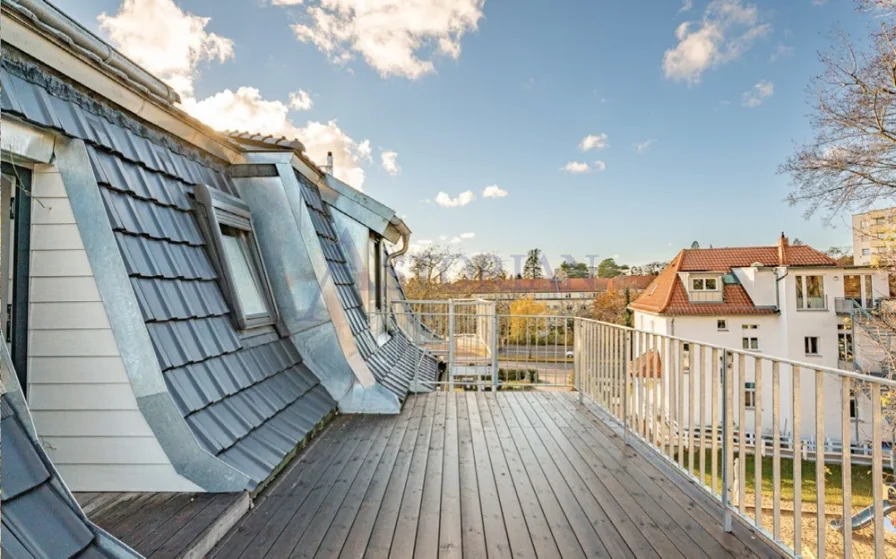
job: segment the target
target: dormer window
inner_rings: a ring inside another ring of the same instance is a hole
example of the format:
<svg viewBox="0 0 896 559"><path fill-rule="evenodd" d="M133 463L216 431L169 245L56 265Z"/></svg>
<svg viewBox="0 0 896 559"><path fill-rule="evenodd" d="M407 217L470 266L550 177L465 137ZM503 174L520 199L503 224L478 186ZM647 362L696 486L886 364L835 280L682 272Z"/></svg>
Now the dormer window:
<svg viewBox="0 0 896 559"><path fill-rule="evenodd" d="M242 330L274 324L278 318L264 266L257 243L248 205L240 199L204 185L196 185L193 192L194 198L200 210L198 214L200 227L206 239L211 259L218 273L221 287L231 310L231 315L237 329Z"/></svg>
<svg viewBox="0 0 896 559"><path fill-rule="evenodd" d="M692 291L716 291L718 283L716 278L694 278L692 281Z"/></svg>
<svg viewBox="0 0 896 559"><path fill-rule="evenodd" d="M690 287L688 294L691 302L711 302L715 303L722 302L721 279L714 275L713 277L691 277L689 281Z"/></svg>

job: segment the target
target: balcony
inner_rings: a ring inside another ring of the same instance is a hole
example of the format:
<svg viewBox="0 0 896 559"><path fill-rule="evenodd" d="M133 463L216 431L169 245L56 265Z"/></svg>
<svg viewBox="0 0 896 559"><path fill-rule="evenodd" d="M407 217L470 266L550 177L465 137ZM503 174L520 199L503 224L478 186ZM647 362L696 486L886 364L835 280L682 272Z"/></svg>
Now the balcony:
<svg viewBox="0 0 896 559"><path fill-rule="evenodd" d="M395 301L392 326L445 364L443 376L428 385L432 392L409 397L399 416L340 416L256 500L256 505L212 552L212 557L444 557L772 557L792 555L837 557L888 556L896 549L896 537L884 531L884 472L891 476L893 458L883 437L881 394L896 387L894 381L636 330L582 318L496 314L494 304L484 301L424 302ZM856 393L869 400L860 405L863 421L854 421L848 399ZM843 517L862 526L861 537L841 528ZM872 479L864 490L851 480Z"/></svg>

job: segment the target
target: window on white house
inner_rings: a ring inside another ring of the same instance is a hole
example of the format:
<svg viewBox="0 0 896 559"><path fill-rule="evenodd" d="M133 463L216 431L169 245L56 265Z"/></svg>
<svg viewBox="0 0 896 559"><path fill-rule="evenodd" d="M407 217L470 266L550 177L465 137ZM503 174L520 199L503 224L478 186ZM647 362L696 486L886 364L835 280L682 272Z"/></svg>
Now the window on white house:
<svg viewBox="0 0 896 559"><path fill-rule="evenodd" d="M726 331L727 329L727 321L723 319L719 319L718 321L717 319L717 330L722 331Z"/></svg>
<svg viewBox="0 0 896 559"><path fill-rule="evenodd" d="M754 337L742 337L742 346L744 350L759 351L759 345L758 338Z"/></svg>
<svg viewBox="0 0 896 559"><path fill-rule="evenodd" d="M385 287L383 279L383 251L382 240L379 236L371 234L369 246L369 261L368 263L371 283L371 287L373 291L373 309L376 311L382 311L385 305Z"/></svg>
<svg viewBox="0 0 896 559"><path fill-rule="evenodd" d="M756 324L743 324L741 329L748 330L754 330L758 329L759 326Z"/></svg>
<svg viewBox="0 0 896 559"><path fill-rule="evenodd" d="M806 355L819 355L819 338L814 336L809 336L804 338L804 347Z"/></svg>
<svg viewBox="0 0 896 559"><path fill-rule="evenodd" d="M240 199L204 185L196 185L193 190L193 197L200 210L197 214L200 227L206 239L211 260L218 272L222 290L228 302L235 325L240 330L273 324L277 319L276 307L270 289L266 273L257 242L248 205Z"/></svg>
<svg viewBox="0 0 896 559"><path fill-rule="evenodd" d="M862 250L862 254L863 256L867 256L871 254L871 253L870 249L866 248L865 248L863 249Z"/></svg>
<svg viewBox="0 0 896 559"><path fill-rule="evenodd" d="M884 232L881 232L877 233L877 238L880 240L886 240L888 237L888 233Z"/></svg>
<svg viewBox="0 0 896 559"><path fill-rule="evenodd" d="M853 396L850 397L849 406L850 406L849 411L849 415L851 419L858 419L858 407L856 398Z"/></svg>
<svg viewBox="0 0 896 559"><path fill-rule="evenodd" d="M802 310L824 310L826 307L826 301L824 291L824 287L823 276L818 275L795 276L796 286L796 308Z"/></svg>
<svg viewBox="0 0 896 559"><path fill-rule="evenodd" d="M716 291L718 288L718 282L716 278L693 278L692 281L692 291Z"/></svg>
<svg viewBox="0 0 896 559"><path fill-rule="evenodd" d="M853 341L851 329L842 324L838 324L837 328L838 332L838 358L840 361L851 362L853 361Z"/></svg>
<svg viewBox="0 0 896 559"><path fill-rule="evenodd" d="M744 405L745 409L755 409L756 405L756 391L754 382L746 382L744 386Z"/></svg>

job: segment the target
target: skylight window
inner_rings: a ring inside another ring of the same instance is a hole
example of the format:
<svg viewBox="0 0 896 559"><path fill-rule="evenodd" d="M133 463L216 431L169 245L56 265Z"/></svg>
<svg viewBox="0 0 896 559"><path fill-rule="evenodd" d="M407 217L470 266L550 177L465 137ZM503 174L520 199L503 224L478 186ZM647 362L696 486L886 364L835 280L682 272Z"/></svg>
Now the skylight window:
<svg viewBox="0 0 896 559"><path fill-rule="evenodd" d="M210 256L218 273L221 286L231 310L231 315L238 330L244 330L276 323L277 315L263 262L261 258L251 220L250 208L240 199L203 185L197 185L194 189L194 197L199 208L199 224L206 238Z"/></svg>

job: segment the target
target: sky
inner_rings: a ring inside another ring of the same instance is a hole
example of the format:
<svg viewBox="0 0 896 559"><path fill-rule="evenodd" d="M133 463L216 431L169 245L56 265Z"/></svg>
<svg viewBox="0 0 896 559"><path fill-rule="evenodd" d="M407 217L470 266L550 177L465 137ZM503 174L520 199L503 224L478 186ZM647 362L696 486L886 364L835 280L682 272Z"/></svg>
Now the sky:
<svg viewBox="0 0 896 559"><path fill-rule="evenodd" d="M178 90L185 110L218 129L242 129L302 139L310 156L321 164L333 150L336 176L393 208L413 230L413 249L437 243L469 254L497 252L509 271L528 249L540 247L553 267L569 256L578 261L611 257L629 265L667 259L696 240L703 246L773 245L781 232L821 249L851 244L848 215L803 217L805 208L788 206L789 178L777 170L798 145L811 140L809 84L821 70L817 52L829 50L838 29L861 39L877 24L872 16L856 12L852 0L314 0L53 0L57 6Z"/></svg>

